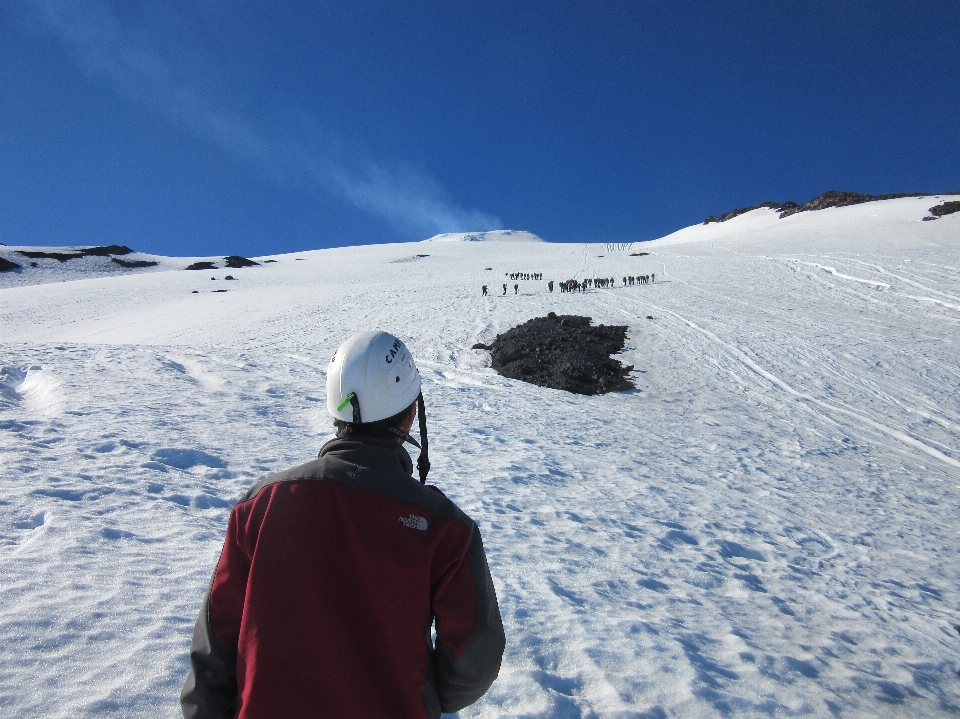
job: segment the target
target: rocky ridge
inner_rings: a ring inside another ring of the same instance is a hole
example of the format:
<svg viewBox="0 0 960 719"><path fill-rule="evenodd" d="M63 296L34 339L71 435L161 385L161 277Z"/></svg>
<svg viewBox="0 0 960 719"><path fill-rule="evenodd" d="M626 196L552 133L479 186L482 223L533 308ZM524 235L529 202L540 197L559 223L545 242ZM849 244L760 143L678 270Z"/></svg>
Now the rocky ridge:
<svg viewBox="0 0 960 719"><path fill-rule="evenodd" d="M770 208L780 213L780 219L802 212L820 210L832 207L841 207L869 202L907 197L923 197L932 194L919 192L876 195L871 195L846 191L831 190L823 193L817 197L805 203L801 204L790 201L782 203L770 201L747 207L739 208L720 215L708 217L703 224L708 224L716 222L725 222L733 218L756 209L765 208ZM948 195L960 193L940 193Z"/></svg>

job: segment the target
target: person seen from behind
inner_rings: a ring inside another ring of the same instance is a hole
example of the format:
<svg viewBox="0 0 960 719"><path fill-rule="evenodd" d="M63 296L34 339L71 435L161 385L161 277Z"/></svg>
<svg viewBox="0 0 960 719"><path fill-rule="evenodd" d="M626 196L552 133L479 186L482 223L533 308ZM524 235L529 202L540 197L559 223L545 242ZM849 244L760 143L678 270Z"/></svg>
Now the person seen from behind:
<svg viewBox="0 0 960 719"><path fill-rule="evenodd" d="M322 717L341 719L433 719L471 705L486 692L498 675L506 639L478 526L436 487L425 483L429 465L421 377L404 343L387 332L362 332L343 343L327 368L327 408L334 419L336 438L324 444L317 459L261 480L248 491L231 512L222 551L194 629L189 672L180 698L185 719L302 719ZM421 447L417 480L403 442L420 445L408 434L419 411Z"/></svg>

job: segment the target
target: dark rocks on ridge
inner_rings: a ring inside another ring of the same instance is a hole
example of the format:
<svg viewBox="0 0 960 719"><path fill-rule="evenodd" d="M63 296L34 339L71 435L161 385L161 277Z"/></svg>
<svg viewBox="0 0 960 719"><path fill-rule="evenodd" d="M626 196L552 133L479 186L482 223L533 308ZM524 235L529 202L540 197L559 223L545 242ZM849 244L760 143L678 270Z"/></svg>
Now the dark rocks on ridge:
<svg viewBox="0 0 960 719"><path fill-rule="evenodd" d="M21 269L21 265L10 261L4 258L0 257L0 272L12 271L17 269Z"/></svg>
<svg viewBox="0 0 960 719"><path fill-rule="evenodd" d="M260 263L241 256L228 256L224 258L225 266L228 268L240 268L256 266L260 266Z"/></svg>
<svg viewBox="0 0 960 719"><path fill-rule="evenodd" d="M89 256L99 256L124 255L133 253L132 249L126 246L111 245L109 246L105 246L93 247L80 250L79 251L82 255Z"/></svg>
<svg viewBox="0 0 960 719"><path fill-rule="evenodd" d="M235 269L249 267L260 266L260 263L238 255L228 256L223 258L225 267ZM218 269L217 264L211 261L200 261L192 264L185 269L190 270L213 270Z"/></svg>
<svg viewBox="0 0 960 719"><path fill-rule="evenodd" d="M84 248L69 253L57 252L31 251L17 251L18 254L33 259L55 259L62 263L72 259L78 259L87 256L96 256L105 257L113 255L125 255L134 252L130 247L115 245Z"/></svg>
<svg viewBox="0 0 960 719"><path fill-rule="evenodd" d="M572 315L559 316L552 312L545 317L534 318L497 336L491 345L476 344L472 348L489 350L491 354L491 366L503 376L537 385L579 394L591 395L633 389L633 385L626 376L632 370L632 366L624 366L609 355L622 351L628 326L591 326L592 318Z"/></svg>
<svg viewBox="0 0 960 719"><path fill-rule="evenodd" d="M780 219L799 212L818 210L834 207L842 207L876 201L902 198L907 197L921 197L925 193L901 193L878 195L870 195L852 192L840 191L828 191L800 206L786 209L780 213Z"/></svg>
<svg viewBox="0 0 960 719"><path fill-rule="evenodd" d="M72 259L82 258L84 255L80 253L65 253L34 251L17 251L17 254L33 259L54 259L62 263Z"/></svg>
<svg viewBox="0 0 960 719"><path fill-rule="evenodd" d="M119 259L112 256L111 261L125 268L137 268L157 266L159 263L155 261L141 260L133 260L131 261Z"/></svg>
<svg viewBox="0 0 960 719"><path fill-rule="evenodd" d="M787 209L798 207L795 202L780 203L769 201L755 205L736 209L729 212L715 216L710 216L705 220L703 224L725 222L738 216L757 209L764 208L770 208L782 213Z"/></svg>
<svg viewBox="0 0 960 719"><path fill-rule="evenodd" d="M930 193L901 193L878 195L870 195L845 191L828 191L805 203L799 205L794 202L779 203L775 202L765 202L757 205L736 209L721 215L708 217L703 224L708 224L714 222L723 222L756 209L763 208L769 208L779 212L781 219L800 212L820 210L832 207L841 207L875 201L901 198L906 197L922 197Z"/></svg>
<svg viewBox="0 0 960 719"><path fill-rule="evenodd" d="M930 216L922 218L924 220L933 220L946 215L960 212L960 201L948 201L942 203L939 205L929 208Z"/></svg>

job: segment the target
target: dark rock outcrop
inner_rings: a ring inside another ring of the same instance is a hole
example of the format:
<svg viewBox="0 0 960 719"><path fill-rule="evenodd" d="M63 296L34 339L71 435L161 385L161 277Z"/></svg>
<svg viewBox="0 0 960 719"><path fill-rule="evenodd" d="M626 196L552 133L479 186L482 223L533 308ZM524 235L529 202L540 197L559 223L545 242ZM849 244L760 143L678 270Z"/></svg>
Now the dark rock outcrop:
<svg viewBox="0 0 960 719"><path fill-rule="evenodd" d="M62 263L72 259L78 259L87 256L94 256L107 257L113 255L125 255L134 252L130 247L115 245L84 248L69 253L57 252L31 251L16 251L21 255L33 259L55 259Z"/></svg>
<svg viewBox="0 0 960 719"><path fill-rule="evenodd" d="M703 224L724 222L751 211L762 208L769 208L777 211L782 212L789 208L797 207L796 203L792 202L783 203L769 202L765 202L748 207L738 208L726 213L715 216L710 216L705 220Z"/></svg>
<svg viewBox="0 0 960 719"><path fill-rule="evenodd" d="M240 268L256 266L260 266L260 263L241 256L228 256L224 258L225 266L228 268Z"/></svg>
<svg viewBox="0 0 960 719"><path fill-rule="evenodd" d="M923 218L925 220L935 219L952 213L960 212L960 201L948 201L928 209L932 216Z"/></svg>
<svg viewBox="0 0 960 719"><path fill-rule="evenodd" d="M82 258L85 255L78 253L63 253L53 252L31 251L17 251L17 254L33 259L54 259L62 263L72 259Z"/></svg>
<svg viewBox="0 0 960 719"><path fill-rule="evenodd" d="M139 260L131 260L131 261L119 259L112 256L111 261L125 268L137 268L157 266L159 263L155 261Z"/></svg>
<svg viewBox="0 0 960 719"><path fill-rule="evenodd" d="M491 345L476 344L473 349L485 349L491 351L491 366L503 376L537 385L579 394L591 395L633 389L633 385L625 376L634 368L612 359L609 355L622 351L628 326L591 326L592 318L572 315L559 316L551 312L545 317L534 318L497 336Z"/></svg>
<svg viewBox="0 0 960 719"><path fill-rule="evenodd" d="M10 261L4 258L0 257L0 272L5 272L12 271L17 269L21 269L21 265Z"/></svg>
<svg viewBox="0 0 960 719"><path fill-rule="evenodd" d="M902 198L907 197L920 197L925 193L902 193L878 195L870 195L852 192L840 191L828 191L802 205L784 209L780 215L780 219L799 212L819 210L834 207L842 207L876 201Z"/></svg>
<svg viewBox="0 0 960 719"><path fill-rule="evenodd" d="M207 261L200 261L191 264L184 269L189 270L211 270L218 269L217 265L213 262Z"/></svg>
<svg viewBox="0 0 960 719"><path fill-rule="evenodd" d="M79 251L82 255L89 256L98 256L125 255L133 253L132 249L125 246L112 245L108 246L93 247L80 250Z"/></svg>

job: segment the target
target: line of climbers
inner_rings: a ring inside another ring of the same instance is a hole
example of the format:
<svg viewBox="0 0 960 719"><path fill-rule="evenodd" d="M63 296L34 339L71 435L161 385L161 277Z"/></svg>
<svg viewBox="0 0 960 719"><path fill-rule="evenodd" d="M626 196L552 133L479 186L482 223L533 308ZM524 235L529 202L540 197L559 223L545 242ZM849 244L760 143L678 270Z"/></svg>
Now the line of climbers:
<svg viewBox="0 0 960 719"><path fill-rule="evenodd" d="M615 278L587 278L581 281L573 279L563 282L558 283L561 292L583 292L588 289L597 288L601 289L615 286ZM648 275L623 277L623 286L632 286L635 284L645 284L655 281L655 274ZM553 291L551 281L549 291Z"/></svg>
<svg viewBox="0 0 960 719"><path fill-rule="evenodd" d="M581 280L572 279L565 281L561 281L557 283L560 292L584 292L588 289L597 288L601 289L616 286L616 278L588 278ZM651 273L650 275L632 276L624 276L622 280L623 286L633 286L637 284L655 283L655 274ZM532 273L525 277L522 273L505 273L513 279L515 275L520 279L542 279L542 273ZM482 296L488 296L488 285L482 285ZM552 293L554 289L554 281L550 280L548 284L548 291ZM519 294L519 284L513 284L514 294ZM502 286L504 296L508 291L508 286L505 282Z"/></svg>
<svg viewBox="0 0 960 719"><path fill-rule="evenodd" d="M511 280L543 280L543 273L529 273L517 272L509 273L510 272L504 274Z"/></svg>

